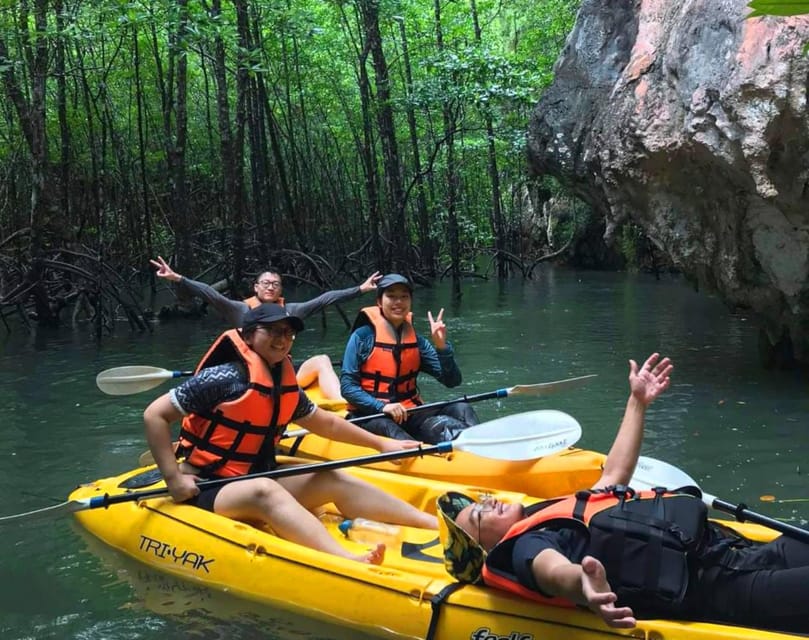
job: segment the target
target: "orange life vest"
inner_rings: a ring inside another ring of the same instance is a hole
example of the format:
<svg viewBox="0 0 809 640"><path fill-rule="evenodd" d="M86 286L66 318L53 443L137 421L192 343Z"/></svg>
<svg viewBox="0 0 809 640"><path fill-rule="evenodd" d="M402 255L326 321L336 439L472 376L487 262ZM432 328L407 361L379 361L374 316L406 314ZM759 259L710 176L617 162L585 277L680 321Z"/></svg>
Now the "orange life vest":
<svg viewBox="0 0 809 640"><path fill-rule="evenodd" d="M409 313L399 333L382 314L378 305L361 309L354 327L370 324L374 330L375 338L373 348L368 358L360 368L360 385L363 390L385 403L398 402L409 408L422 404L417 387L417 377L421 362L416 332L412 324L412 313Z"/></svg>
<svg viewBox="0 0 809 640"><path fill-rule="evenodd" d="M206 413L192 413L184 418L180 434L180 455L185 455L187 461L200 469L203 475L236 476L273 468L275 461L275 446L293 415L299 400L299 389L291 360L287 357L281 363L280 386L275 383L269 367L260 356L246 344L237 330L229 330L222 334L207 352L198 365L195 374L204 368L238 360L246 365L249 378L247 391L239 398L221 403Z"/></svg>
<svg viewBox="0 0 809 640"><path fill-rule="evenodd" d="M261 300L259 300L257 296L254 295L242 301L251 309L255 308L262 304ZM279 297L275 302L275 304L279 304L280 306L284 306L284 297Z"/></svg>
<svg viewBox="0 0 809 640"><path fill-rule="evenodd" d="M636 492L625 487L616 487L609 491L581 491L574 495L540 505L539 510L514 524L488 555L482 574L485 583L543 603L561 606L574 606L571 602L559 597L547 597L521 585L510 571L502 568L511 566L510 559L516 539L525 532L542 528L572 527L581 529L587 535L588 543L586 553L595 557L604 564L610 585L618 596L618 603L633 606L637 614L656 615L675 612L685 596L691 570L698 560L707 522L707 510L701 500L688 493L669 492L663 489Z"/></svg>

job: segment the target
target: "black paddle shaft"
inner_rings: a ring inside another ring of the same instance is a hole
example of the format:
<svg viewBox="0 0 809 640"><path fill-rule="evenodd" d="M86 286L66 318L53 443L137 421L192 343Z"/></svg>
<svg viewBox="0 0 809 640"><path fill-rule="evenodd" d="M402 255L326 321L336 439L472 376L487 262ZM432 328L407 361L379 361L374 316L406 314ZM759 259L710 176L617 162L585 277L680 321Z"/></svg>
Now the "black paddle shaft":
<svg viewBox="0 0 809 640"><path fill-rule="evenodd" d="M446 401L437 401L420 405L407 409L409 414L429 409L438 408L461 402L474 402L497 398L508 397L508 389L499 389L494 391L466 396L466 395L458 398ZM348 420L355 424L360 424L374 419L387 417L387 413L382 412L365 416L354 417Z"/></svg>
<svg viewBox="0 0 809 640"><path fill-rule="evenodd" d="M453 449L453 445L450 441L439 444L345 459L300 465L295 465L258 473L200 481L197 486L201 489L205 489L224 485L231 482L265 477L270 478L279 478L309 473L343 468L420 456L437 453L450 453ZM119 503L139 500L168 494L168 488L158 488L144 491L130 492L112 496L108 495L94 497L90 501L89 508L106 507Z"/></svg>
<svg viewBox="0 0 809 640"><path fill-rule="evenodd" d="M749 510L746 504L733 504L715 497L711 505L717 510L734 515L739 522L749 521L754 523L763 525L788 536L809 543L809 530L804 529Z"/></svg>

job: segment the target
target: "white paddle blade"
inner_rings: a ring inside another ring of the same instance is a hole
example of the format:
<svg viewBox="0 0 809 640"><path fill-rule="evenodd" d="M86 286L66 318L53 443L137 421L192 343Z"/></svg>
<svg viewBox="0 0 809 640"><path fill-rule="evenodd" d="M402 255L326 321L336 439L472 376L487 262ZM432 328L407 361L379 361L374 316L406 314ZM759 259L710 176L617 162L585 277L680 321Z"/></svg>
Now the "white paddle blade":
<svg viewBox="0 0 809 640"><path fill-rule="evenodd" d="M591 374L558 381L528 385L518 385L510 388L506 391L509 396L514 395L541 396L553 394L573 388L581 386L591 379L597 376L597 374Z"/></svg>
<svg viewBox="0 0 809 640"><path fill-rule="evenodd" d="M507 416L466 429L451 443L454 450L465 451L484 457L505 460L530 460L557 453L573 445L580 439L582 432L581 425L571 416L558 410L538 410Z"/></svg>
<svg viewBox="0 0 809 640"><path fill-rule="evenodd" d="M650 489L656 487L664 487L670 489L674 489L685 486L698 486L697 482L682 470L666 462L644 456L640 456L634 473L630 481L629 486L635 489Z"/></svg>
<svg viewBox="0 0 809 640"><path fill-rule="evenodd" d="M128 395L151 389L157 386L165 380L174 377L174 372L156 367L136 365L138 366L125 366L108 369L99 373L96 378L96 384L101 391L109 395Z"/></svg>

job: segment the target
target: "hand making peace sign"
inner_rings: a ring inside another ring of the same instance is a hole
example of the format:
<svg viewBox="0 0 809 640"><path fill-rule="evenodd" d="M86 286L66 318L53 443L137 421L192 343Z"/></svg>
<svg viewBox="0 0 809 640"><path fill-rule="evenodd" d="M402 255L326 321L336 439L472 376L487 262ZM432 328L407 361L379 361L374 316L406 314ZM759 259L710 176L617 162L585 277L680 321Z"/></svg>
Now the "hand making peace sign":
<svg viewBox="0 0 809 640"><path fill-rule="evenodd" d="M435 319L434 319L431 311L428 311L428 318L433 342L436 349L443 350L446 348L446 326L443 321L444 308L441 309Z"/></svg>

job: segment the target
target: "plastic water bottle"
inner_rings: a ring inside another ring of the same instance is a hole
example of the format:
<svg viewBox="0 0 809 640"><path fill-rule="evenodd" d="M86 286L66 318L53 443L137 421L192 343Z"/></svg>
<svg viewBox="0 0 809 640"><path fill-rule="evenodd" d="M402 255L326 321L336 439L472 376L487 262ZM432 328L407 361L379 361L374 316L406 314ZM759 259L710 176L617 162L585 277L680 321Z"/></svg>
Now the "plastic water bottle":
<svg viewBox="0 0 809 640"><path fill-rule="evenodd" d="M400 526L374 521L363 518L345 519L338 527L341 532L349 539L360 544L376 544L383 543L389 548L393 548L398 545L402 536Z"/></svg>

